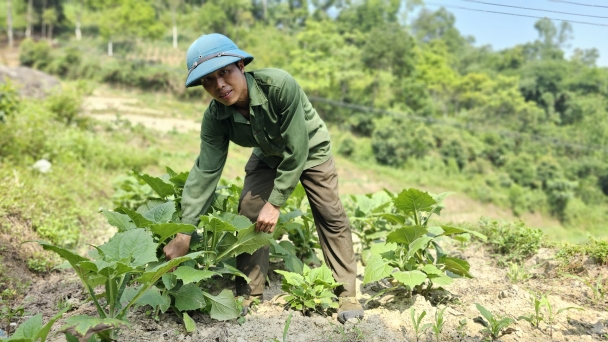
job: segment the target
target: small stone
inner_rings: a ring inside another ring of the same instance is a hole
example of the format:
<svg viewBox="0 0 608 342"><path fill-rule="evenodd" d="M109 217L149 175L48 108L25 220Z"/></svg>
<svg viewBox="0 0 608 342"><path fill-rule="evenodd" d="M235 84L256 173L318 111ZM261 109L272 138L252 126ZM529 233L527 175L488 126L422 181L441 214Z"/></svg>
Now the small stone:
<svg viewBox="0 0 608 342"><path fill-rule="evenodd" d="M45 159L41 159L37 161L36 161L32 167L36 170L42 173L48 173L51 169L52 164L47 160Z"/></svg>
<svg viewBox="0 0 608 342"><path fill-rule="evenodd" d="M498 296L499 299L509 298L510 296L510 294L506 291L504 290L500 292Z"/></svg>

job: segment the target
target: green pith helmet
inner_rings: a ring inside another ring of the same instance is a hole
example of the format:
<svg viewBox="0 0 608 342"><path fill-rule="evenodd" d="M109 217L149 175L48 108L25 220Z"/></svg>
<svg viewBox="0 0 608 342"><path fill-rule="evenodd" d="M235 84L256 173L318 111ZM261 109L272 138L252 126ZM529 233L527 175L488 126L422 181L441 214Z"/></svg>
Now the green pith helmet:
<svg viewBox="0 0 608 342"><path fill-rule="evenodd" d="M188 73L186 83L186 87L201 85L200 78L221 68L243 59L245 66L253 60L253 56L239 49L234 42L224 35L213 33L214 34L203 35L193 42L189 48L186 57Z"/></svg>

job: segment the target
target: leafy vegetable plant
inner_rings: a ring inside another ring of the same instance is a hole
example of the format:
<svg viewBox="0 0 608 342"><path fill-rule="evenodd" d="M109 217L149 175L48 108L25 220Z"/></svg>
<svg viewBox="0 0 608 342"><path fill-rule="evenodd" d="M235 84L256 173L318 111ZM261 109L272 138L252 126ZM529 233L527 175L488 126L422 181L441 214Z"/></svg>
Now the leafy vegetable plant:
<svg viewBox="0 0 608 342"><path fill-rule="evenodd" d="M450 285L455 277L472 277L469 272L470 266L465 260L448 256L439 244L439 239L461 234L473 234L481 238L486 238L482 234L462 228L446 226L428 226L429 220L433 214L439 214L443 207L442 203L445 193L434 198L427 193L414 189L406 189L392 199L398 213L381 215L392 222L396 228L387 236L385 244L376 244L371 247L367 257L363 284L380 280L384 278L392 278L393 287L380 291L377 295L397 289L402 285L414 293L425 294L434 286Z"/></svg>
<svg viewBox="0 0 608 342"><path fill-rule="evenodd" d="M190 244L190 253L197 253L195 259L177 268L173 273L165 275L155 284L161 300L142 303L153 307L155 317L171 308L181 316L188 330L194 329L194 325L187 311L202 309L215 319L224 320L235 318L240 315L235 298L228 289L215 296L203 290L205 282L210 281L213 276L236 275L247 278L244 274L230 265L230 259L242 253L252 253L261 247L268 245L272 239L272 234L255 233L253 224L245 217L234 213L238 206L238 195L242 187L234 184L224 184L218 188L211 211L206 215L200 217L199 227ZM158 197L150 199L136 210L120 207L112 211L104 211L108 221L122 231L128 231L134 229L143 229L152 234L157 244L155 254L163 259L162 249L168 239L178 233L191 232L198 228L191 225L178 223L181 217L181 196L188 174L183 172L179 174L167 167L167 175L160 177L135 174L155 192ZM134 295L134 290L128 290L125 295L130 296Z"/></svg>
<svg viewBox="0 0 608 342"><path fill-rule="evenodd" d="M332 300L337 298L333 291L334 289L343 284L334 280L331 270L324 263L320 267L312 269L305 265L303 271L302 275L296 273L278 270L274 272L283 275L282 286L282 290L286 292L284 296L288 306L306 314L314 312L321 314L325 314L328 308L338 308L338 303Z"/></svg>
<svg viewBox="0 0 608 342"><path fill-rule="evenodd" d="M480 312L484 318L477 317L474 321L484 326L481 332L486 336L491 338L492 342L505 335L513 333L515 331L513 328L509 328L509 325L515 323L515 320L509 317L497 316L495 317L493 314L480 304L476 303L475 305Z"/></svg>
<svg viewBox="0 0 608 342"><path fill-rule="evenodd" d="M388 192L379 192L374 194L360 195L351 195L348 201L345 202L345 208L351 221L352 231L360 240L364 250L369 249L373 243L382 242L393 228L391 222L381 215L395 212L395 209L392 203L392 199Z"/></svg>
<svg viewBox="0 0 608 342"><path fill-rule="evenodd" d="M129 308L136 304L141 305L162 302L162 297L154 285L164 274L185 261L194 259L202 253L194 253L165 262L160 262L156 256L156 249L159 243L154 241L151 233L141 228L134 228L116 234L106 243L97 247L90 254L92 258L86 258L59 247L40 241L43 248L54 252L67 261L71 265L89 294L96 308L99 317L84 316L76 316L71 323L78 327L77 333L85 334L92 329L97 329L101 326L107 326L108 330L98 331L98 336L105 341L115 338L117 324L116 320L125 320ZM98 286L103 286L105 290L101 295L95 293L94 288ZM105 298L104 302L99 301L101 297Z"/></svg>
<svg viewBox="0 0 608 342"><path fill-rule="evenodd" d="M0 341L29 342L45 342L50 332L51 328L57 320L59 320L69 308L65 308L50 319L46 324L42 325L42 314L37 314L18 326L15 332L8 338L0 338Z"/></svg>

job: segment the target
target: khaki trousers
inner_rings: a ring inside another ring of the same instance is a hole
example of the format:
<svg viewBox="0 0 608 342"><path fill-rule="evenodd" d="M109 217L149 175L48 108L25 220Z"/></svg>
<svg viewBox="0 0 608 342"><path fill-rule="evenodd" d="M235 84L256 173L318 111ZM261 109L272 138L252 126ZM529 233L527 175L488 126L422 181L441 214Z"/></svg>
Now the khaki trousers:
<svg viewBox="0 0 608 342"><path fill-rule="evenodd" d="M345 284L335 290L337 296L356 296L356 264L349 222L339 197L337 175L332 157L322 164L303 171L300 181L306 192L312 212L323 253L325 262L332 271L335 280ZM267 201L273 189L276 175L276 169L270 168L256 156L252 154L245 168L246 173L243 190L240 197L239 206L239 213L247 217L253 222L257 220L259 213ZM237 295L262 295L269 266L269 247L263 247L252 254L244 253L237 256L237 268L251 279L251 283L246 283L243 277L236 277L236 289Z"/></svg>

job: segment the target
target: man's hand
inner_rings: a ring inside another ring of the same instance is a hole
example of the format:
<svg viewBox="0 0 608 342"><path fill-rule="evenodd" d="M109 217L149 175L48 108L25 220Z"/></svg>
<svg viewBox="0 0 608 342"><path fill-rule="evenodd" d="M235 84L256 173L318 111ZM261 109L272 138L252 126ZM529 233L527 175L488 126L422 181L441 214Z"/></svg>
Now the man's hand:
<svg viewBox="0 0 608 342"><path fill-rule="evenodd" d="M167 260L169 260L186 255L189 249L190 242L191 236L184 234L178 233L175 238L166 245L163 249L165 255Z"/></svg>
<svg viewBox="0 0 608 342"><path fill-rule="evenodd" d="M280 207L274 205L268 202L266 202L259 215L256 224L256 231L261 232L272 233L276 226L280 213Z"/></svg>

